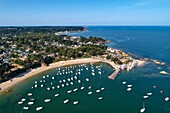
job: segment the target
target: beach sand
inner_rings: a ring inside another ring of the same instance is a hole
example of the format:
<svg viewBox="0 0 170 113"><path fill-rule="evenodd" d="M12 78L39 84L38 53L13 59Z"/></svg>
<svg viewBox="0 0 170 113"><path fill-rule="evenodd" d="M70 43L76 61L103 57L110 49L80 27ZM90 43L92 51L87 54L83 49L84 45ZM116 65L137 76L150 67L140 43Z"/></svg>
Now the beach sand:
<svg viewBox="0 0 170 113"><path fill-rule="evenodd" d="M0 84L0 89L1 87L0 93L4 92L8 92L10 88L14 86L15 85L16 85L25 80L34 76L38 74L46 71L52 69L60 67L69 65L73 65L87 63L92 63L103 62L103 61L99 59L89 58L84 58L82 59L70 60L66 61L62 61L50 64L50 65L46 67L42 67L35 69L34 69L27 73L24 73L23 76L19 76L15 77L12 79L7 81ZM142 61L138 60L138 66L143 66L145 63L145 61ZM114 65L111 66L114 68L115 68ZM113 64L112 63L113 62L109 63L109 64ZM107 63L109 62L104 62Z"/></svg>

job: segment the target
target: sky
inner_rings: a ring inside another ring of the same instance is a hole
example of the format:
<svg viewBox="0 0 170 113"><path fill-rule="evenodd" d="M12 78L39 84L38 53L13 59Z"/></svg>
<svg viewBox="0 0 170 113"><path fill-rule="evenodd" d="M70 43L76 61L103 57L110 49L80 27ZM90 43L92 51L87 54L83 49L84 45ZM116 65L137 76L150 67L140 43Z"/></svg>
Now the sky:
<svg viewBox="0 0 170 113"><path fill-rule="evenodd" d="M170 0L0 0L0 26L46 26L69 25L108 25L112 26L116 25L161 25L170 26Z"/></svg>

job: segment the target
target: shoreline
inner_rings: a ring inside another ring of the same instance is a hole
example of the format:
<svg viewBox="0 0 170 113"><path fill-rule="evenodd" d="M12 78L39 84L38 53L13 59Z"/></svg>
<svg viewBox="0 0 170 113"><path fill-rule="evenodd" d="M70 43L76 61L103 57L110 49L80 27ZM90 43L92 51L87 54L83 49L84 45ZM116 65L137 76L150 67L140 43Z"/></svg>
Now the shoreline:
<svg viewBox="0 0 170 113"><path fill-rule="evenodd" d="M21 82L37 75L43 72L56 68L70 65L74 65L88 63L97 63L101 62L109 64L115 69L115 72L118 68L118 65L115 65L115 63L108 60L104 60L93 58L85 58L81 59L77 59L73 60L62 61L53 63L46 67L40 67L36 69L31 70L30 72L21 74L23 76L18 77L20 76L15 77L12 79L2 83L0 85L1 91L0 89L0 94L4 92L8 92L10 91L9 89L13 87L15 85ZM137 63L138 61L137 67L140 66L141 66L145 65L146 61L137 60Z"/></svg>

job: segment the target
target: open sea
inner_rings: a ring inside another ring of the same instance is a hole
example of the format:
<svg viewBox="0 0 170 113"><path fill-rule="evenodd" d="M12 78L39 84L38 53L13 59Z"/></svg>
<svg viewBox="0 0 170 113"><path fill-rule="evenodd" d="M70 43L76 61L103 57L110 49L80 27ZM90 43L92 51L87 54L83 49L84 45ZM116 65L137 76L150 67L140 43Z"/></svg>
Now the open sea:
<svg viewBox="0 0 170 113"><path fill-rule="evenodd" d="M150 63L142 67L138 67L129 72L123 71L119 74L115 80L109 80L108 77L114 70L110 65L104 63L100 63L79 65L69 66L53 69L45 72L16 85L10 93L4 93L0 95L0 113L71 113L140 113L141 108L145 107L145 113L170 113L170 100L165 101L166 96L170 98L170 74L166 75L159 74L160 71L165 71L170 73L170 53L170 27L163 26L159 26L149 27L145 26L141 27L137 26L118 26L120 27L112 26L90 26L86 32L71 33L68 35L81 36L98 36L112 41L106 44L107 45L114 48L120 49L126 52L145 58L156 59L163 62L166 62L166 65L162 66ZM128 86L131 87L131 91L127 91ZM43 108L38 111L36 109L41 107ZM148 96L147 98L143 98L143 96ZM125 84L121 83L124 82Z"/></svg>

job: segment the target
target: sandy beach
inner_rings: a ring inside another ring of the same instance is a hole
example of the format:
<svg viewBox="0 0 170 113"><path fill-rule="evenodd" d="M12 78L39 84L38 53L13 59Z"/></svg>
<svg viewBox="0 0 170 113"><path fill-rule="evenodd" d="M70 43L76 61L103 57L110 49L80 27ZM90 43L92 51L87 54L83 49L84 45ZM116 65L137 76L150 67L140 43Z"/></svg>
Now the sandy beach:
<svg viewBox="0 0 170 113"><path fill-rule="evenodd" d="M106 62L102 60L98 59L90 58L86 58L82 59L78 59L74 60L62 61L50 64L50 65L46 67L42 67L35 69L34 69L27 73L25 74L24 72L23 76L19 77L15 77L11 80L4 82L0 84L0 89L1 87L0 93L4 92L8 92L10 88L17 84L18 84L23 81L36 75L46 71L52 69L60 67L69 65L73 65L87 63L91 63L104 62L109 64L114 68L116 69L117 68L117 64L116 66L113 62L108 62L108 61ZM138 64L137 66L142 66L146 63L145 61L137 60Z"/></svg>

